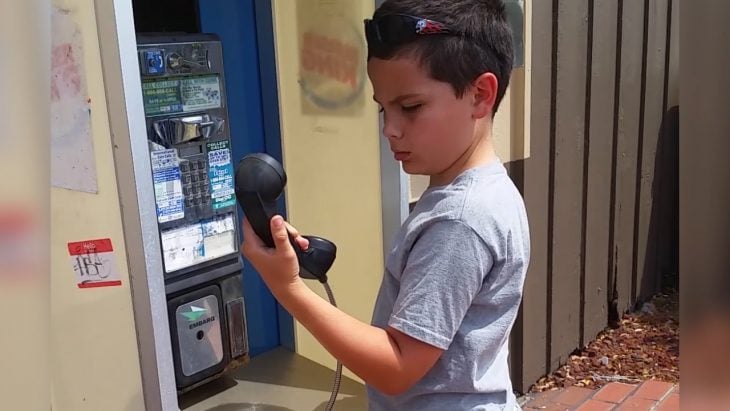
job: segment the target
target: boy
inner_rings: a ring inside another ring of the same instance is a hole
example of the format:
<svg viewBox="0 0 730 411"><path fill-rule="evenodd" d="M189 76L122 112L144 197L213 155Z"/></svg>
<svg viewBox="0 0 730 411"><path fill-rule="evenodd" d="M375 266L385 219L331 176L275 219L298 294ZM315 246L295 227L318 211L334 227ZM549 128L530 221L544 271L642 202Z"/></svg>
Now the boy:
<svg viewBox="0 0 730 411"><path fill-rule="evenodd" d="M272 219L272 233L276 242L276 249L265 248L245 221L243 253L261 275L279 302L333 355L368 384L370 410L468 410L519 409L510 383L508 367L508 337L520 304L525 273L529 258L529 237L524 203L495 153L491 133L493 116L507 88L512 62L511 35L500 0L387 0L365 24L368 43L368 73L374 89L374 97L384 114L384 133L396 158L407 173L430 175L430 185L397 235L386 267L371 326L360 322L327 303L308 288L298 276L297 260L287 239L287 230L305 248L308 243L278 216Z"/></svg>

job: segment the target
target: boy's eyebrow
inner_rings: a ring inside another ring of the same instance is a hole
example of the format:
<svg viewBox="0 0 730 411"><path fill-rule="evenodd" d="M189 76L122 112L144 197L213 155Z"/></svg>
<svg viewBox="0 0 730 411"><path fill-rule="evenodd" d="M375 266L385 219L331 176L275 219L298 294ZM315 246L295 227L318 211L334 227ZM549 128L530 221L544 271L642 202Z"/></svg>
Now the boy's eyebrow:
<svg viewBox="0 0 730 411"><path fill-rule="evenodd" d="M419 97L421 95L414 93L408 93L410 94L406 94L398 96L391 101L391 103L397 103L407 99L415 97ZM381 104L379 100L373 94L373 99L376 103Z"/></svg>

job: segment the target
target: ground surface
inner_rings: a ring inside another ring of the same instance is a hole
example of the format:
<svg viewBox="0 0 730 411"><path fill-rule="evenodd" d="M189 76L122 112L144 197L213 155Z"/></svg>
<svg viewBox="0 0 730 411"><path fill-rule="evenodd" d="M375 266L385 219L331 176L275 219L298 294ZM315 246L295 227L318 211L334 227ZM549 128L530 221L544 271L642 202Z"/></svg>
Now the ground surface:
<svg viewBox="0 0 730 411"><path fill-rule="evenodd" d="M678 292L668 292L658 295L636 312L627 314L622 319L618 328L606 330L584 348L573 353L567 363L551 374L540 379L531 389L532 393L573 386L594 389L600 388L611 382L620 382L630 384L636 384L649 380L654 380L672 383L679 383L679 337Z"/></svg>

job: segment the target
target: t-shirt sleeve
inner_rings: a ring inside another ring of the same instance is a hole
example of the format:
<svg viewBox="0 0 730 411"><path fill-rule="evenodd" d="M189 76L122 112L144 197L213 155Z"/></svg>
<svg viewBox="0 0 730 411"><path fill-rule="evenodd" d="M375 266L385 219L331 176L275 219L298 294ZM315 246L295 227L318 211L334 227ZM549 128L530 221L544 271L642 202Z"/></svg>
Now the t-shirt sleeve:
<svg viewBox="0 0 730 411"><path fill-rule="evenodd" d="M492 258L489 250L484 242L474 230L459 220L447 220L434 223L423 231L411 250L400 279L400 289L388 325L414 338L441 349L448 349L473 300L481 288L484 280L492 265Z"/></svg>

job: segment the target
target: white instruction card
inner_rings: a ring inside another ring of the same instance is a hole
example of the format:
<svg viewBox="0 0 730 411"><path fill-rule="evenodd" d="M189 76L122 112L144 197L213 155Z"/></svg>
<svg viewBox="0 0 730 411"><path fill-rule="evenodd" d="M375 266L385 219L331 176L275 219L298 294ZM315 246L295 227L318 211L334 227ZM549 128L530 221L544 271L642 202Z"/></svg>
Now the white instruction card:
<svg viewBox="0 0 730 411"><path fill-rule="evenodd" d="M184 218L184 201L178 155L175 149L152 151L151 157L158 222L163 223Z"/></svg>
<svg viewBox="0 0 730 411"><path fill-rule="evenodd" d="M237 252L237 243L236 245L234 214L230 213L225 215L218 216L195 223L163 231L161 236L165 269L168 273Z"/></svg>

